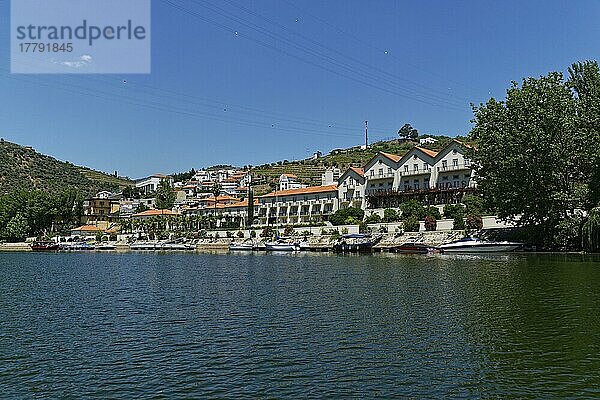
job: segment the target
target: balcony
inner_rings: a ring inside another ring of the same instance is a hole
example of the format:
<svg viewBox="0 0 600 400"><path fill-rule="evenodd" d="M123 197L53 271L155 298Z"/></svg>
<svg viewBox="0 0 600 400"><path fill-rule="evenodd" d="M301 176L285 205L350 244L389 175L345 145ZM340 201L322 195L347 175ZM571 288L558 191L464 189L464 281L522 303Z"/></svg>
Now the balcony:
<svg viewBox="0 0 600 400"><path fill-rule="evenodd" d="M429 168L425 169L421 169L405 171L401 172L401 176L405 177L408 176L427 175L428 175L431 173L431 169Z"/></svg>
<svg viewBox="0 0 600 400"><path fill-rule="evenodd" d="M437 171L440 172L460 171L461 170L471 170L472 168L472 164L470 163L464 163L462 164L453 165L447 166L441 166L437 167Z"/></svg>
<svg viewBox="0 0 600 400"><path fill-rule="evenodd" d="M373 175L369 175L367 179L372 181L373 180L388 179L392 179L394 178L394 174L393 172L391 173L386 173Z"/></svg>

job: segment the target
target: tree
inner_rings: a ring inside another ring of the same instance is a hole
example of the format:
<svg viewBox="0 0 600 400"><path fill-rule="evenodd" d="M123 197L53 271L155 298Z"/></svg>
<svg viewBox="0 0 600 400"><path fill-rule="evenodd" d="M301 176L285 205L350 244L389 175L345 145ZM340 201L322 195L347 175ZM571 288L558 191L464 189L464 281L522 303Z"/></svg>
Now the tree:
<svg viewBox="0 0 600 400"><path fill-rule="evenodd" d="M373 213L365 219L365 221L367 224L374 223L379 223L381 222L381 218L379 214L375 213Z"/></svg>
<svg viewBox="0 0 600 400"><path fill-rule="evenodd" d="M383 222L395 222L399 220L399 216L395 209L385 209L384 211L384 215Z"/></svg>
<svg viewBox="0 0 600 400"><path fill-rule="evenodd" d="M348 207L350 208L341 209L337 210L334 214L330 216L329 221L334 225L352 224L356 221L362 221L364 217L364 210L354 207Z"/></svg>
<svg viewBox="0 0 600 400"><path fill-rule="evenodd" d="M470 230L481 230L483 227L483 220L481 216L473 214L470 214L466 216L466 228Z"/></svg>
<svg viewBox="0 0 600 400"><path fill-rule="evenodd" d="M248 198L247 217L247 221L246 225L249 229L252 226L254 218L254 197L252 188L248 188Z"/></svg>
<svg viewBox="0 0 600 400"><path fill-rule="evenodd" d="M20 241L25 239L30 229L27 220L21 213L17 213L14 217L11 218L6 227L6 236L9 241Z"/></svg>
<svg viewBox="0 0 600 400"><path fill-rule="evenodd" d="M577 177L576 169L577 147L573 136L575 104L570 90L559 73L554 72L536 79L528 78L523 80L520 87L515 81L507 91L506 101L497 101L492 98L485 104L474 108L474 127L468 137L474 141L476 150L471 149L469 156L477 167L477 181L487 206L496 210L499 217L506 220L512 220L521 225L538 225L544 231L551 229L579 202L574 197L574 184Z"/></svg>
<svg viewBox="0 0 600 400"><path fill-rule="evenodd" d="M398 134L402 139L409 140L416 140L419 134L417 130L413 128L410 124L407 123L399 129Z"/></svg>
<svg viewBox="0 0 600 400"><path fill-rule="evenodd" d="M157 209L171 209L174 204L176 196L168 178L163 178L160 182L155 194L156 206Z"/></svg>
<svg viewBox="0 0 600 400"><path fill-rule="evenodd" d="M464 230L466 229L466 225L465 220L463 216L463 214L456 214L454 217L453 221L453 225L452 229L455 230Z"/></svg>
<svg viewBox="0 0 600 400"><path fill-rule="evenodd" d="M404 231L409 232L419 232L420 228L420 224L418 219L414 216L411 216L403 220L403 225Z"/></svg>
<svg viewBox="0 0 600 400"><path fill-rule="evenodd" d="M406 219L410 217L414 217L418 220L422 220L426 215L426 210L420 202L416 200L410 200L405 202L400 205L400 209L402 213L402 219Z"/></svg>
<svg viewBox="0 0 600 400"><path fill-rule="evenodd" d="M589 188L587 209L600 205L600 70L597 61L585 61L571 65L569 69L570 78L567 82L568 86L572 89L575 95L576 113L575 117L576 133L575 138L578 149L577 167L580 172L581 181Z"/></svg>
<svg viewBox="0 0 600 400"><path fill-rule="evenodd" d="M444 218L449 219L454 219L455 221L458 216L462 217L465 213L465 209L463 205L459 204L446 204L443 209Z"/></svg>

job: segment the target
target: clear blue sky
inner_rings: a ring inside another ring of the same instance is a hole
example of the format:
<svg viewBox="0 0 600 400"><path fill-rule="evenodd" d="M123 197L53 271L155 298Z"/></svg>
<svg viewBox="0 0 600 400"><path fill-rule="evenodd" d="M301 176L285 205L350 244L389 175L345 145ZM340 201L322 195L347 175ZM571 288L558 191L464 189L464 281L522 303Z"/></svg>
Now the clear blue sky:
<svg viewBox="0 0 600 400"><path fill-rule="evenodd" d="M170 173L222 163L240 165L305 158L317 150L326 151L362 143L364 119L369 121L371 139L392 138L403 124L409 122L422 133L457 135L469 132L471 115L469 102L480 103L491 96L502 98L511 80L544 74L552 70L564 71L574 61L598 58L600 30L600 1L369 1L255 0L157 0L152 2L152 73L148 75L9 75L9 4L4 0L0 2L0 135L10 141L32 146L39 151L77 164L133 177L159 172ZM168 1L182 5L182 11Z"/></svg>

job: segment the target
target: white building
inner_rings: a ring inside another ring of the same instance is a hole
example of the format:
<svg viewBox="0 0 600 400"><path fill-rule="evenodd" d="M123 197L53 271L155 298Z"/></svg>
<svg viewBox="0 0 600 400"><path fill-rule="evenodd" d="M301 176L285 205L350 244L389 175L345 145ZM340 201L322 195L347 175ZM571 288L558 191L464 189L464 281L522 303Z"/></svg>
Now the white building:
<svg viewBox="0 0 600 400"><path fill-rule="evenodd" d="M308 186L300 183L297 176L293 174L284 173L280 176L279 181L279 191L288 190L304 188Z"/></svg>
<svg viewBox="0 0 600 400"><path fill-rule="evenodd" d="M363 168L350 167L345 173L341 175L338 181L338 190L339 208L345 208L352 207L365 208L365 199L364 195L365 187L365 178Z"/></svg>
<svg viewBox="0 0 600 400"><path fill-rule="evenodd" d="M139 179L135 181L135 186L141 190L143 194L154 192L158 187L162 179L169 179L169 182L172 186L173 182L173 178L160 174L155 174L148 177Z"/></svg>
<svg viewBox="0 0 600 400"><path fill-rule="evenodd" d="M258 197L259 206L258 211L255 215L259 223L264 225L277 224L285 225L290 224L321 222L338 209L338 189L336 185L331 185L327 186L321 186L291 189L273 192L263 196Z"/></svg>
<svg viewBox="0 0 600 400"><path fill-rule="evenodd" d="M323 173L322 177L322 181L321 185L323 186L332 185L337 185L340 177L341 176L341 172L339 168L334 167L328 169Z"/></svg>
<svg viewBox="0 0 600 400"><path fill-rule="evenodd" d="M419 143L420 145L427 144L433 144L437 142L438 140L434 138L430 137L426 137L426 138L419 139Z"/></svg>

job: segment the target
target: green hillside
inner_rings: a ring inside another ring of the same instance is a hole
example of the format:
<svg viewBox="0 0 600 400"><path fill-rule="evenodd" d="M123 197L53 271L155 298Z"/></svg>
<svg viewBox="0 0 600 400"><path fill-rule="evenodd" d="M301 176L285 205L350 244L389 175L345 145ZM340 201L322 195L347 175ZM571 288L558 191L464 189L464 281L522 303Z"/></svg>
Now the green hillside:
<svg viewBox="0 0 600 400"><path fill-rule="evenodd" d="M31 190L36 189L49 192L60 191L67 189L76 189L88 195L94 194L101 190L115 190L133 183L127 179L120 178L69 163L60 161L52 157L38 153L30 147L26 147L5 141L0 141L0 195L18 189Z"/></svg>

